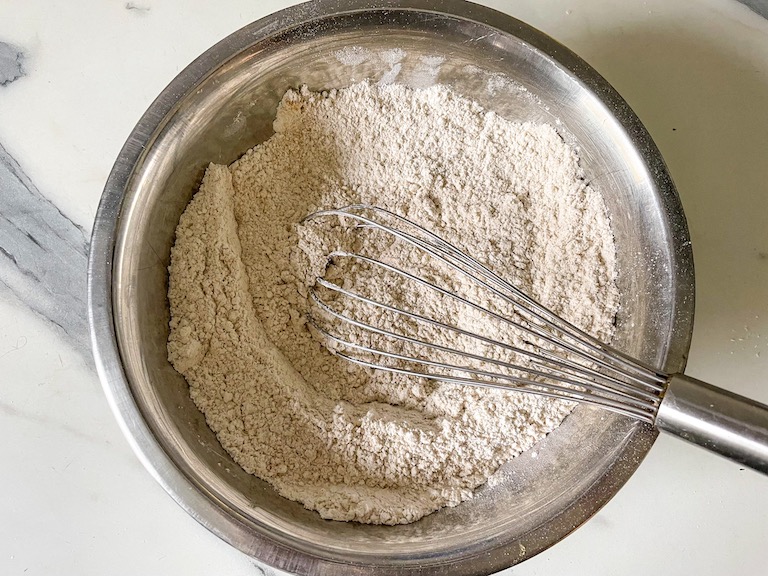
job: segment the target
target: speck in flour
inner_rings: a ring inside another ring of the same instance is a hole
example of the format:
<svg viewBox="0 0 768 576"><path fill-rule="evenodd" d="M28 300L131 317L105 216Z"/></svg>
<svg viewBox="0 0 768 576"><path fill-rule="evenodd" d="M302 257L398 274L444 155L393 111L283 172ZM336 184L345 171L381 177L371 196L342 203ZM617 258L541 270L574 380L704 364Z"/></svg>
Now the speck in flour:
<svg viewBox="0 0 768 576"><path fill-rule="evenodd" d="M313 279L310 234L299 223L310 211L361 202L376 204L414 220L475 255L551 309L601 339L609 341L618 304L613 238L602 197L584 182L577 155L549 125L510 122L439 85L418 91L401 85L360 84L319 94L304 89L288 91L278 108L274 135L229 166L210 165L200 188L179 221L170 267L169 298L172 316L167 355L189 384L190 395L225 448L246 471L266 480L279 492L330 519L386 524L410 523L444 506L454 506L467 499L505 462L527 449L556 427L572 408L570 404L519 393L471 388L392 376L355 367L328 352L306 327L307 290Z"/></svg>

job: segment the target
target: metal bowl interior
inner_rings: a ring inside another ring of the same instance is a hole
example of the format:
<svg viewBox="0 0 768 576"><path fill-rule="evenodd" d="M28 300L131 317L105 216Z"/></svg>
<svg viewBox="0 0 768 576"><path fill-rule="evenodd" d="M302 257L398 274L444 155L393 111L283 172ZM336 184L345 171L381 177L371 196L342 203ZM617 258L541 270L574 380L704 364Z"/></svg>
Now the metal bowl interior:
<svg viewBox="0 0 768 576"><path fill-rule="evenodd" d="M166 490L202 524L241 550L279 568L304 574L336 573L342 563L346 573L440 573L449 565L453 574L490 573L523 560L554 544L596 512L630 476L655 439L654 429L623 417L581 406L537 448L538 458L525 454L505 465L499 485L482 488L474 499L452 509L444 509L410 525L387 527L325 521L299 504L279 497L266 483L245 473L225 452L188 396L186 382L166 361L166 340L168 335L167 268L176 225L209 162L228 163L271 135L276 105L286 89L304 84L313 90L344 87L360 80L393 81L421 88L438 82L509 119L555 123L565 138L577 145L588 180L602 194L609 209L617 245L622 306L617 320L615 346L649 363L674 372L683 368L691 334L693 303L693 270L687 230L679 200L655 145L627 105L596 72L565 48L529 26L492 10L457 1L442 2L438 11L427 8L431 2L416 0L365 6L358 2L316 2L283 11L242 29L209 50L180 74L152 105L127 141L108 181L95 225L89 267L89 310L97 366L115 414L140 458Z"/></svg>

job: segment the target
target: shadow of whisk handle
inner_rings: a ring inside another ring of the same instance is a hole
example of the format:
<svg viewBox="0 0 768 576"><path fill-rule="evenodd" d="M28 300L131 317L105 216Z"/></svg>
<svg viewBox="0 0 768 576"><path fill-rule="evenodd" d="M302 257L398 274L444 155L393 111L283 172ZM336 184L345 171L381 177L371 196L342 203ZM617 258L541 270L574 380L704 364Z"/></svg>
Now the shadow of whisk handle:
<svg viewBox="0 0 768 576"><path fill-rule="evenodd" d="M684 375L673 375L658 410L655 425L660 430L674 435L768 475L768 406Z"/></svg>

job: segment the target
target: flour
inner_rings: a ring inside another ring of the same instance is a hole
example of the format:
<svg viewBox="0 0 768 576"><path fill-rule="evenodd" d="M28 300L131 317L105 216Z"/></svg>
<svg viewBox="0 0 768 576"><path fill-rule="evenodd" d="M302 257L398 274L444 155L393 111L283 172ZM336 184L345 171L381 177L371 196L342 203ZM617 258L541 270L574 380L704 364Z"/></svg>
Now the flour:
<svg viewBox="0 0 768 576"><path fill-rule="evenodd" d="M512 123L439 86L423 90L363 83L322 94L289 90L278 107L273 136L228 167L212 164L180 221L171 260L169 295L172 316L168 350L170 361L189 383L190 394L223 446L246 471L266 480L279 492L330 519L388 524L409 523L444 506L454 506L467 499L505 462L529 448L557 426L573 407L568 403L513 392L480 389L407 378L358 368L331 354L306 326L307 292L319 265L312 253L318 241L313 230L298 223L311 211L361 202L376 204L416 221L473 254L560 315L603 340L610 340L618 302L613 241L603 199L584 182L576 152L548 125Z"/></svg>

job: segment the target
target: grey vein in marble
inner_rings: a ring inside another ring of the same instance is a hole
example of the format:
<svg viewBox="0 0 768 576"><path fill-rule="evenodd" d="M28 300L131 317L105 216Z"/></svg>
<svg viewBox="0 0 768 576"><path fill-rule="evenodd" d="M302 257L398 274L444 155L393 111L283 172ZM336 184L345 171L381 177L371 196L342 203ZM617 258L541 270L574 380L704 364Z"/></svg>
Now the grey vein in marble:
<svg viewBox="0 0 768 576"><path fill-rule="evenodd" d="M257 561L252 562L253 567L257 570L257 574L260 576L279 576L284 574L287 576L287 573L277 570L268 566Z"/></svg>
<svg viewBox="0 0 768 576"><path fill-rule="evenodd" d="M747 6L756 13L760 15L765 18L768 18L768 0L737 0Z"/></svg>
<svg viewBox="0 0 768 576"><path fill-rule="evenodd" d="M128 1L125 5L125 9L140 14L146 14L151 10L151 6L138 5Z"/></svg>
<svg viewBox="0 0 768 576"><path fill-rule="evenodd" d="M4 288L41 317L56 326L74 348L89 360L90 350L86 302L86 281L88 242L84 229L67 218L57 207L41 194L11 155L0 144L0 291Z"/></svg>
<svg viewBox="0 0 768 576"><path fill-rule="evenodd" d="M60 433L67 434L79 439L95 443L102 444L105 442L99 437L77 428L69 424L32 411L23 411L6 402L0 401L0 414L5 418L13 418L23 420L29 423L39 425L47 429L54 428Z"/></svg>
<svg viewBox="0 0 768 576"><path fill-rule="evenodd" d="M0 42L0 86L6 86L19 78L23 77L25 73L23 65L25 57L23 51L12 45L4 42Z"/></svg>

